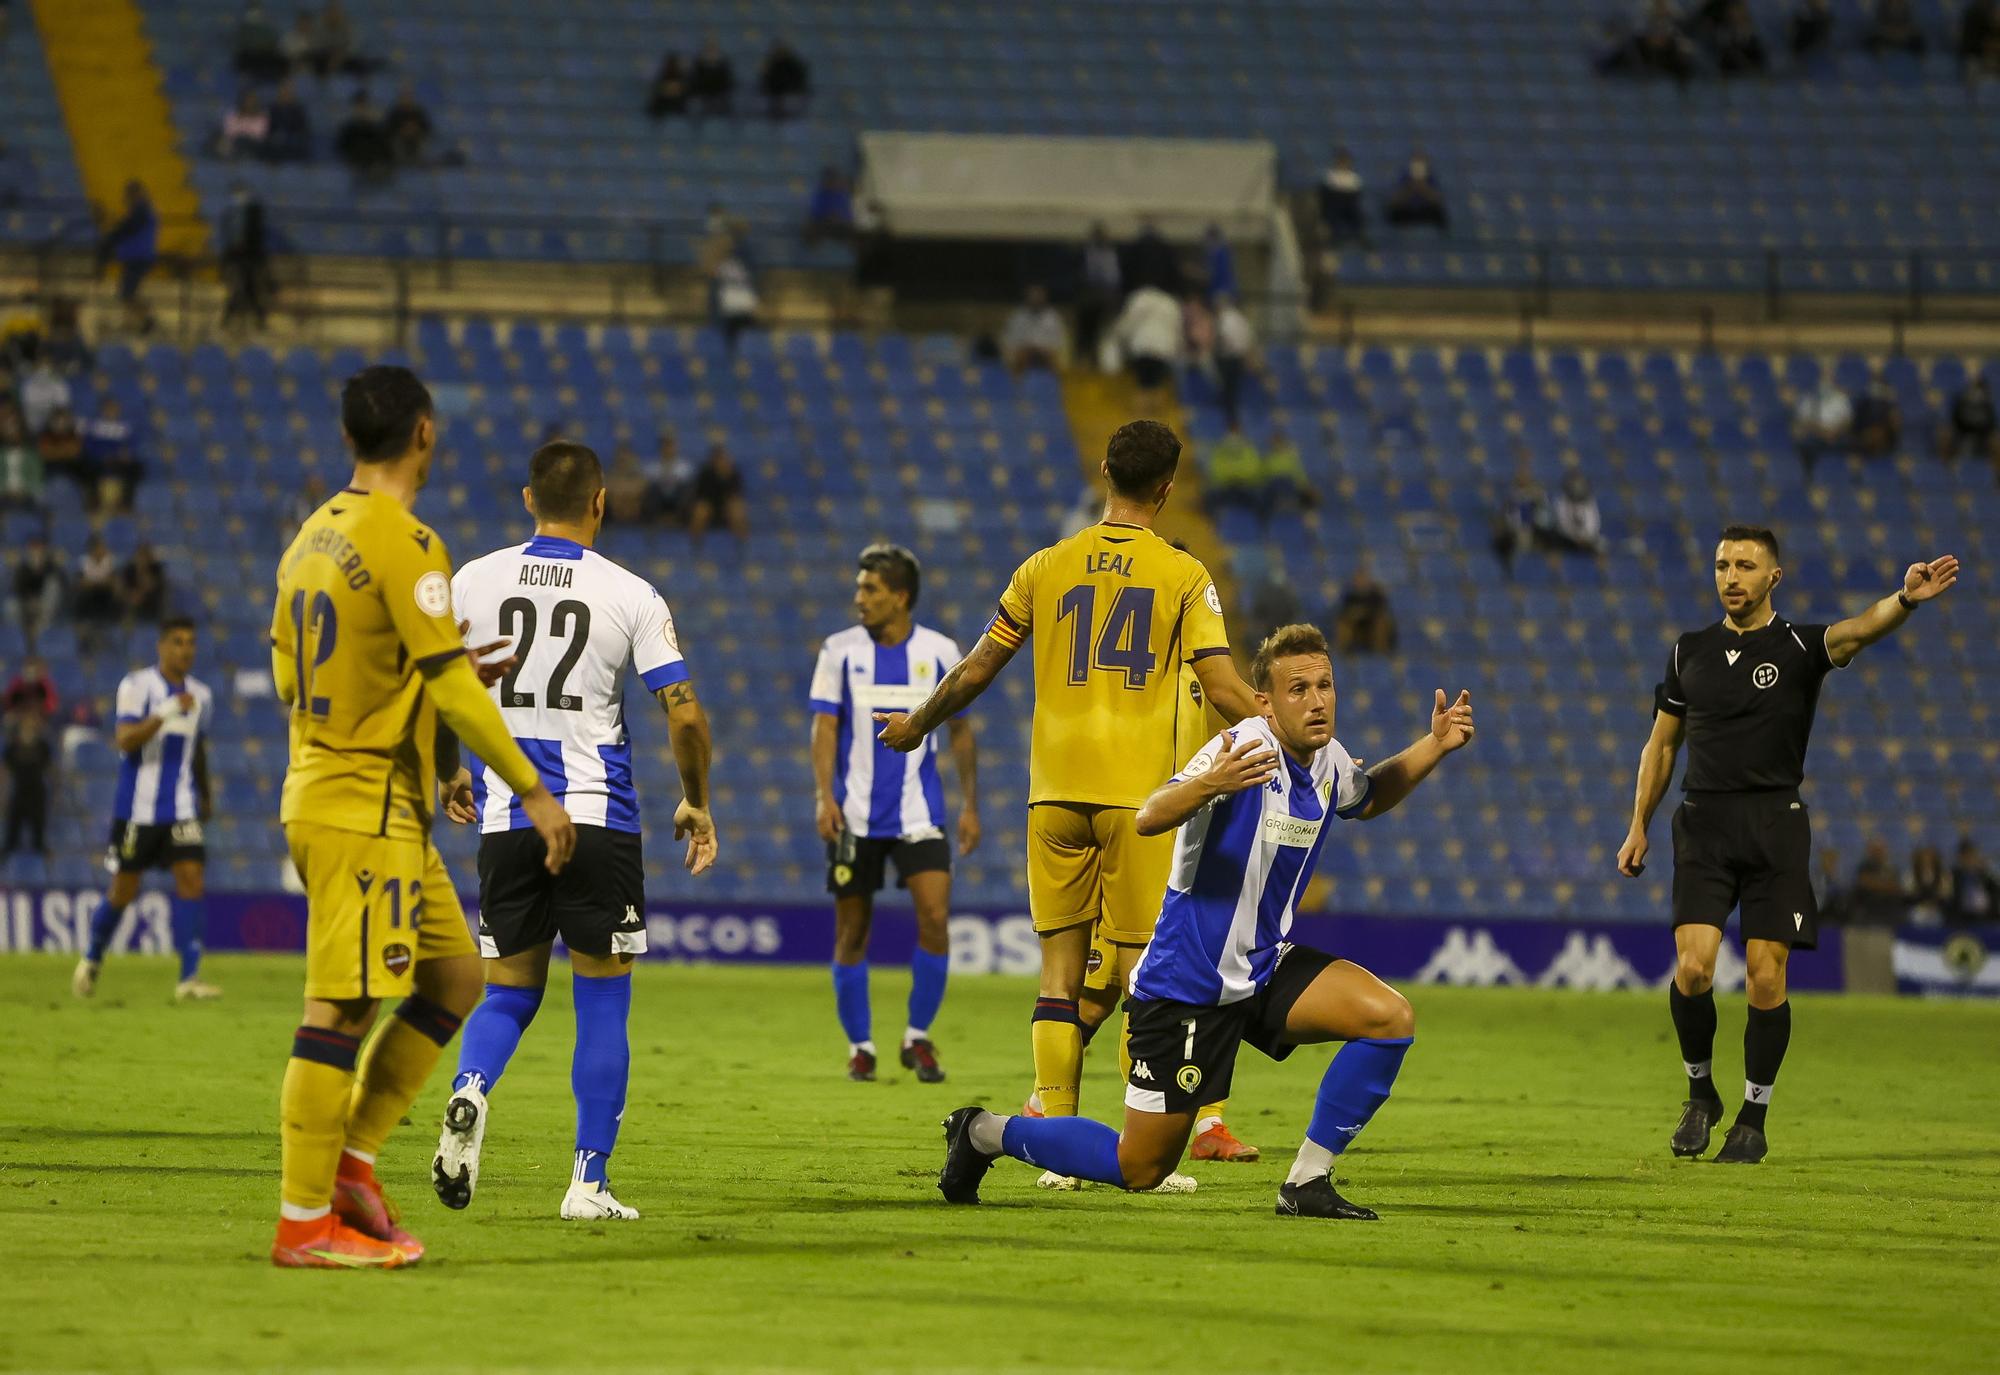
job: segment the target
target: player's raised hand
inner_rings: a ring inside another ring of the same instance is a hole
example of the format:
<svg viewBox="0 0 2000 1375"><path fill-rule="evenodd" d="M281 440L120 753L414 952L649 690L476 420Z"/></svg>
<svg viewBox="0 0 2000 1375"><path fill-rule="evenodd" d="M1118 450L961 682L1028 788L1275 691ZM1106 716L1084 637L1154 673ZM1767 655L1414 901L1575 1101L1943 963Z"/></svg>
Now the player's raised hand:
<svg viewBox="0 0 2000 1375"><path fill-rule="evenodd" d="M1216 758L1203 775L1204 783L1215 796L1224 796L1262 786L1274 777L1278 768L1278 755L1261 737L1251 734L1240 740L1230 739L1230 748Z"/></svg>
<svg viewBox="0 0 2000 1375"><path fill-rule="evenodd" d="M1946 554L1925 563L1912 564L1906 571L1902 594L1911 602L1921 602L1933 599L1949 589L1957 581L1960 565L1956 556Z"/></svg>
<svg viewBox="0 0 2000 1375"><path fill-rule="evenodd" d="M576 836L574 826L567 812L545 785L539 783L532 791L520 797L523 811L546 846L545 866L550 873L560 873L566 866L575 850Z"/></svg>
<svg viewBox="0 0 2000 1375"><path fill-rule="evenodd" d="M1618 853L1617 863L1620 873L1629 877L1636 877L1644 872L1646 859L1649 852L1649 840L1644 831L1636 829L1630 830Z"/></svg>
<svg viewBox="0 0 2000 1375"><path fill-rule="evenodd" d="M878 734L879 741L900 753L911 753L922 744L925 736L910 729L908 724L910 719L909 713L875 712L872 719L882 728Z"/></svg>
<svg viewBox="0 0 2000 1375"><path fill-rule="evenodd" d="M684 799L677 808L675 815L675 839L688 839L684 866L691 875L699 875L709 869L717 859L718 841L712 817L708 809L695 807Z"/></svg>
<svg viewBox="0 0 2000 1375"><path fill-rule="evenodd" d="M480 818L475 805L472 784L472 777L469 769L461 768L453 779L441 781L439 787L440 808L447 818L457 824L471 824Z"/></svg>
<svg viewBox="0 0 2000 1375"><path fill-rule="evenodd" d="M1431 735L1447 753L1461 748L1472 739L1474 732L1473 714L1469 690L1461 690L1456 700L1448 705L1443 689L1436 689L1431 726Z"/></svg>
<svg viewBox="0 0 2000 1375"><path fill-rule="evenodd" d="M831 795L823 795L817 800L815 821L819 839L831 845L839 840L844 824L840 809Z"/></svg>
<svg viewBox="0 0 2000 1375"><path fill-rule="evenodd" d="M958 854L961 858L970 854L978 847L982 836L982 825L976 809L968 807L961 809L957 822Z"/></svg>

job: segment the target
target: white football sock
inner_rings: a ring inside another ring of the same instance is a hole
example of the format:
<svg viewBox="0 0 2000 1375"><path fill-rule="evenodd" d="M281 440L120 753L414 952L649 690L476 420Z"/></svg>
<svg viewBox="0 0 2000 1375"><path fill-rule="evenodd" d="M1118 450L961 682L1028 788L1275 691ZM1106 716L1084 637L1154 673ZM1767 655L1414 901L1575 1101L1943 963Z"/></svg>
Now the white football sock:
<svg viewBox="0 0 2000 1375"><path fill-rule="evenodd" d="M1003 1141L1005 1125L1010 1118L983 1110L969 1125L968 1136L974 1148L984 1154L998 1155L1003 1153Z"/></svg>
<svg viewBox="0 0 2000 1375"><path fill-rule="evenodd" d="M1197 1120L1194 1129L1195 1136L1200 1136L1215 1127L1222 1125L1222 1118L1217 1115L1208 1115Z"/></svg>
<svg viewBox="0 0 2000 1375"><path fill-rule="evenodd" d="M1335 1157L1334 1152L1307 1139L1303 1142L1284 1183L1298 1185L1330 1174Z"/></svg>

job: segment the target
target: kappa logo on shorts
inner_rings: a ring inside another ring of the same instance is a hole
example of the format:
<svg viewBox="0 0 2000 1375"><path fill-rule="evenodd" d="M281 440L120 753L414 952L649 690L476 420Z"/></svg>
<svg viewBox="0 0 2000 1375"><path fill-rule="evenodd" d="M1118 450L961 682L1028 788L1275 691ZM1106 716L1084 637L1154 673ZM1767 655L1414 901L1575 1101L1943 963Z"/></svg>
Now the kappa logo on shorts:
<svg viewBox="0 0 2000 1375"><path fill-rule="evenodd" d="M1202 1081L1202 1073L1198 1066L1190 1064L1181 1066L1176 1075L1176 1083L1184 1093L1193 1093L1198 1089Z"/></svg>
<svg viewBox="0 0 2000 1375"><path fill-rule="evenodd" d="M1752 680L1755 687L1759 689L1767 689L1775 684L1779 677L1779 669L1772 663L1761 663L1753 671Z"/></svg>
<svg viewBox="0 0 2000 1375"><path fill-rule="evenodd" d="M413 956L409 946L399 943L386 946L382 952L383 964L391 974L399 977L411 968Z"/></svg>
<svg viewBox="0 0 2000 1375"><path fill-rule="evenodd" d="M1154 1077L1147 1063L1142 1060L1134 1061L1131 1077L1135 1080L1153 1081Z"/></svg>

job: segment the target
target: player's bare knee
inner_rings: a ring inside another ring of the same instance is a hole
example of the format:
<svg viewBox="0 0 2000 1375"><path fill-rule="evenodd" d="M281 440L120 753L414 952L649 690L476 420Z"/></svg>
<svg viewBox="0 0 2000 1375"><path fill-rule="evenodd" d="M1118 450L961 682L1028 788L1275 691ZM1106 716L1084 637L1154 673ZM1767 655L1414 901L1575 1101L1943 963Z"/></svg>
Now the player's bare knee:
<svg viewBox="0 0 2000 1375"><path fill-rule="evenodd" d="M1746 962L1746 990L1750 1003L1760 1007L1774 1007L1786 998L1786 964L1783 958L1767 954L1751 955Z"/></svg>
<svg viewBox="0 0 2000 1375"><path fill-rule="evenodd" d="M1676 973L1676 982L1684 994L1697 996L1709 990L1713 983L1714 966L1712 958L1705 958L1698 952L1682 950L1679 955Z"/></svg>
<svg viewBox="0 0 2000 1375"><path fill-rule="evenodd" d="M1396 990L1385 986L1380 995L1372 1000L1369 1011L1372 1027L1368 1034L1374 1038L1395 1039L1414 1037L1414 1011L1406 997Z"/></svg>

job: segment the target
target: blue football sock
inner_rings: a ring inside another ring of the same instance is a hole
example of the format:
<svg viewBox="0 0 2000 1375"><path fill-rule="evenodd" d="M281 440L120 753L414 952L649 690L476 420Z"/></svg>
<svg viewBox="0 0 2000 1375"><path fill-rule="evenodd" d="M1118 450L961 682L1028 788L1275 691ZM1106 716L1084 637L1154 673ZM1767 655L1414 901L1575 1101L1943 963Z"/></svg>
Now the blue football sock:
<svg viewBox="0 0 2000 1375"><path fill-rule="evenodd" d="M625 1105L630 1061L627 1027L631 1003L631 974L597 978L577 976L573 980L576 1032L571 1078L577 1113L576 1148L579 1153L593 1153L608 1157L614 1150Z"/></svg>
<svg viewBox="0 0 2000 1375"><path fill-rule="evenodd" d="M491 1093L518 1047L519 1041L542 1003L544 989L486 984L483 999L466 1020L461 1033L458 1069L452 1084L455 1090L476 1077L482 1082L482 1093Z"/></svg>
<svg viewBox="0 0 2000 1375"><path fill-rule="evenodd" d="M911 962L912 986L908 1004L907 1026L914 1030L928 1030L934 1022L944 997L950 962L949 954L933 954L919 948L913 953Z"/></svg>
<svg viewBox="0 0 2000 1375"><path fill-rule="evenodd" d="M1118 1161L1119 1132L1110 1126L1088 1118L1012 1116L1006 1122L1002 1140L1004 1152L1011 1157L1059 1174L1105 1183L1121 1188L1126 1185Z"/></svg>
<svg viewBox="0 0 2000 1375"><path fill-rule="evenodd" d="M1413 1037L1387 1039L1365 1038L1348 1042L1338 1051L1322 1077L1306 1139L1335 1155L1340 1155L1388 1098Z"/></svg>
<svg viewBox="0 0 2000 1375"><path fill-rule="evenodd" d="M870 1041L872 1020L868 984L869 971L866 961L851 965L833 963L832 972L839 1021L850 1043L858 1045Z"/></svg>
<svg viewBox="0 0 2000 1375"><path fill-rule="evenodd" d="M106 956L109 946L126 909L121 906L114 906L107 900L99 904L91 919L86 958L93 962L101 962Z"/></svg>
<svg viewBox="0 0 2000 1375"><path fill-rule="evenodd" d="M600 1185L608 1185L608 1154L599 1151L578 1149L574 1154L573 1181L593 1183Z"/></svg>
<svg viewBox="0 0 2000 1375"><path fill-rule="evenodd" d="M179 979L184 982L193 978L197 972L202 958L206 911L205 899L190 899L177 896L170 901L170 925L174 947L179 957L180 965Z"/></svg>

